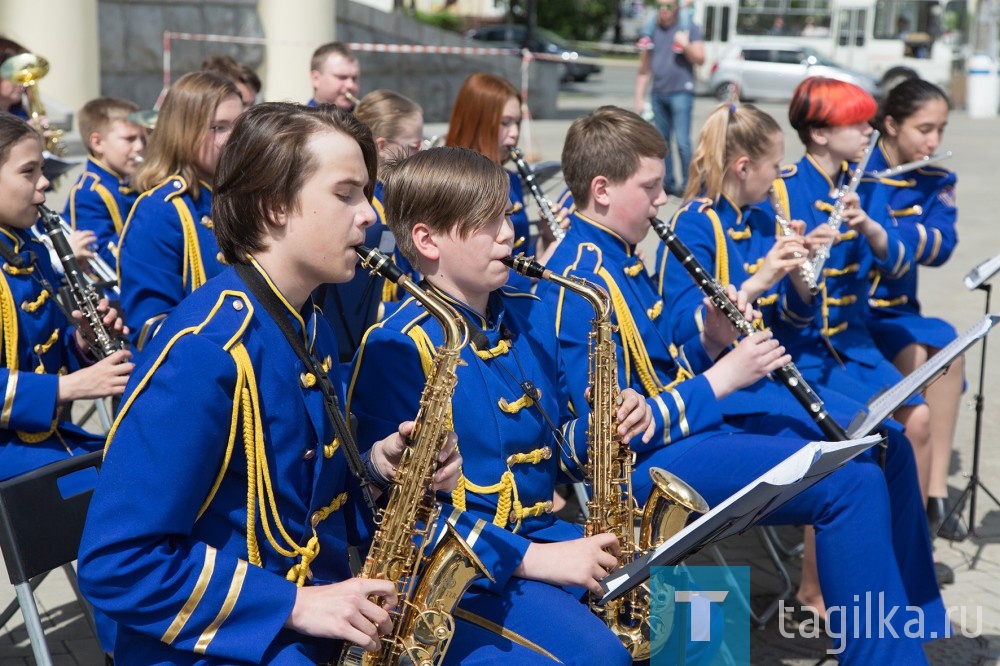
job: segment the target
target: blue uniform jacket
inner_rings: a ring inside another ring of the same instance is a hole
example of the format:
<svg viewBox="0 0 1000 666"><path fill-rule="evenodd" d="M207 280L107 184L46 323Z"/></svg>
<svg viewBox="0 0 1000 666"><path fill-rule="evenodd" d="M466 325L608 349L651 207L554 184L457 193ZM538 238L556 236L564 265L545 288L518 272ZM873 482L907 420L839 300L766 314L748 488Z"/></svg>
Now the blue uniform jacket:
<svg viewBox="0 0 1000 666"><path fill-rule="evenodd" d="M80 585L91 602L120 625L115 660L123 664L315 663L336 657L339 643L309 638L282 628L293 606L297 582L312 585L350 578L347 547L368 536L367 510L324 409L322 395L276 324L232 269L227 269L177 306L130 378L120 413L109 436L101 479L91 504L79 558ZM336 342L318 310L309 302L301 315L288 306L287 316L314 356L325 363L341 399Z"/></svg>
<svg viewBox="0 0 1000 666"><path fill-rule="evenodd" d="M886 222L908 246L912 262L927 266L940 266L949 259L958 241L956 229L957 214L955 188L956 174L933 164L892 178L881 179L888 192L889 217ZM877 273L872 276L873 282L869 303L875 316L891 316L893 312L919 314L917 271L914 267L897 277ZM875 172L889 167L882 145L870 158L869 169Z"/></svg>
<svg viewBox="0 0 1000 666"><path fill-rule="evenodd" d="M94 157L88 157L84 171L70 192L63 214L64 218L73 229L92 230L97 236L97 253L111 267L117 267L117 250L120 233L139 194L128 185L125 178Z"/></svg>
<svg viewBox="0 0 1000 666"><path fill-rule="evenodd" d="M561 541L582 537L582 528L556 519L551 513L551 502L560 465L575 468L574 456L585 454L586 418L572 418L562 388L559 353L551 338L551 319L534 296L504 289L490 295L490 321L441 292L437 292L467 316L483 332L479 351L471 343L462 350L450 418L464 462L460 488L451 494L451 504L467 519L476 518L470 543L494 578L493 591L501 592L532 541ZM440 324L411 297L378 325L369 330L357 355L349 395L349 407L358 420L359 441L375 441L396 430L400 422L415 418L433 352L444 340ZM565 435L566 445L561 448L537 407L525 398L519 384L530 379L541 391L542 408ZM478 585L491 585L485 578Z"/></svg>
<svg viewBox="0 0 1000 666"><path fill-rule="evenodd" d="M776 225L774 219L758 208L751 206L741 209L723 195L716 204L706 198L696 199L683 205L675 214L670 226L699 262L724 286L731 284L737 288L760 268L764 257L775 243ZM683 266L669 252L664 244L659 243L656 252L656 280L659 293L663 295L669 310L672 340L686 344L701 333L704 318L703 293ZM756 307L764 312L766 320L777 299L777 285L758 298Z"/></svg>
<svg viewBox="0 0 1000 666"><path fill-rule="evenodd" d="M138 198L122 232L119 244L119 271L122 307L130 330L130 339L137 352L141 352L162 324L165 317L188 295L222 270L219 248L212 231L211 210L212 193L208 185L200 182L200 195L196 201L187 193L185 180L178 176L173 176Z"/></svg>
<svg viewBox="0 0 1000 666"><path fill-rule="evenodd" d="M644 266L635 255L635 247L608 228L574 212L569 230L547 263L552 272L583 278L607 290L612 298L616 329L615 339L619 346L618 377L621 388L631 387L648 398L655 421L655 434L645 446L637 437L629 445L638 452L653 450L681 439L716 432L722 425L722 412L707 379L697 374L711 366L712 362L697 337L682 348L673 344L663 302ZM594 310L585 300L550 282L540 281L535 292L556 314L555 326L568 377L573 405L583 404L583 393L587 385L588 343Z"/></svg>
<svg viewBox="0 0 1000 666"><path fill-rule="evenodd" d="M782 281L780 315L775 325L776 334L799 364L803 356L827 355L815 350L823 344L822 337L826 337L839 354L872 369L884 364L884 357L874 344L866 323L868 312L869 272L876 271L896 277L903 275L910 266L910 253L897 232L888 225L888 250L885 259L877 259L864 236L845 227L841 228L840 241L833 246L824 267L819 292L810 304L805 304L787 279ZM775 181L775 191L790 218L804 220L808 232L827 221L835 200L831 195L838 185L817 167L807 153L797 164L783 169L780 179ZM862 206L869 216L883 224L888 214L887 191L879 183L865 179L858 190ZM849 165L845 163L841 178L849 179ZM767 202L760 205L769 216L774 214Z"/></svg>
<svg viewBox="0 0 1000 666"><path fill-rule="evenodd" d="M4 342L0 365L0 381L4 397L0 420L0 479L6 479L74 454L99 449L102 438L85 432L70 422L68 409L64 414L57 400L59 375L78 370L81 366L70 322L57 305L52 291L59 283L45 246L25 231L0 226L0 242L25 259L25 266L18 269L4 262L0 283L0 333Z"/></svg>

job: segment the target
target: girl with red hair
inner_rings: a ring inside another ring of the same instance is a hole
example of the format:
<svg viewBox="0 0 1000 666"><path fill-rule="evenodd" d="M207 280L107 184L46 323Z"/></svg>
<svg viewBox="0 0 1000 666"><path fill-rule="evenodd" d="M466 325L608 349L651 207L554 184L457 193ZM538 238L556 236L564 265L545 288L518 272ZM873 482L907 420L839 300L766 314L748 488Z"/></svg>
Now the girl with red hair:
<svg viewBox="0 0 1000 666"><path fill-rule="evenodd" d="M445 145L473 149L501 165L510 160L510 150L517 146L522 118L522 98L515 86L502 77L486 72L478 72L469 76L460 88L452 110ZM525 208L523 185L519 173L507 170L510 183L510 199L514 210L510 217L515 232L514 253L523 252L543 256L544 250L554 239L546 224L539 225L541 238L534 238L531 233L530 224ZM527 290L532 286L529 280L512 272L509 285Z"/></svg>

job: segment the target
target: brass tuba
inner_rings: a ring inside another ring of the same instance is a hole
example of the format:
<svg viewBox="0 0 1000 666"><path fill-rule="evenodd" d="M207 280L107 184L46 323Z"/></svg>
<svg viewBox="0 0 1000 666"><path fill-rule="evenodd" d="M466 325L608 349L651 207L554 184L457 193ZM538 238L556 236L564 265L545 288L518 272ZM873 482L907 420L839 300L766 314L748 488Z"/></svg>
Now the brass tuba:
<svg viewBox="0 0 1000 666"><path fill-rule="evenodd" d="M32 124L43 137L45 150L57 156L63 156L65 152L65 144L61 142L63 131L58 129L50 129L42 124L42 119L46 114L38 89L37 82L48 74L49 68L49 63L44 57L31 53L24 53L7 58L0 66L0 77L16 85L23 87Z"/></svg>
<svg viewBox="0 0 1000 666"><path fill-rule="evenodd" d="M363 578L390 580L396 584L397 606L389 612L394 626L390 634L381 638L381 650L371 654L356 646L346 646L340 655L340 665L391 666L431 666L441 663L455 630L453 611L469 586L478 578L488 573L471 548L450 524L446 523L447 532L434 546L429 555L424 552L439 513L432 486L438 456L448 437L448 411L457 381L456 368L463 363L460 354L468 339L468 329L463 317L442 299L420 288L380 251L360 246L356 249L364 266L396 283L418 300L441 324L446 338L435 355L422 395L413 433L408 439L389 490L388 504L378 517L378 528L359 576Z"/></svg>
<svg viewBox="0 0 1000 666"><path fill-rule="evenodd" d="M611 322L612 305L606 291L582 279L558 275L529 258L520 255L505 262L517 272L532 278L548 280L585 298L595 311L589 338L589 380L592 406L588 431L588 457L586 474L592 497L588 503L589 517L585 526L585 536L608 532L617 536L621 549L620 565L628 564L649 550L658 546L682 529L693 515L708 511L708 504L692 487L661 468L651 468L650 473L654 487L642 512L638 542L635 535L635 519L640 513L633 495L631 478L634 456L627 444L623 444L617 431L618 365L616 344L612 337L614 326ZM591 602L591 608L618 637L636 661L645 660L657 652L669 636L669 623L650 616L650 592L647 584L603 606Z"/></svg>

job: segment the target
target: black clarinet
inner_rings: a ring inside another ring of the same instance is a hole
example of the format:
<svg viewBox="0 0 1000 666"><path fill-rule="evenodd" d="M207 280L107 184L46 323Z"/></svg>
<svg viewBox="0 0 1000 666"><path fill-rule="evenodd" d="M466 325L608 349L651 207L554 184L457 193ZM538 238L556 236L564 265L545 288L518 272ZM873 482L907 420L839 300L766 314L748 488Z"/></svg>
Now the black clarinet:
<svg viewBox="0 0 1000 666"><path fill-rule="evenodd" d="M127 348L126 340L110 331L104 326L102 317L97 307L101 297L94 285L82 270L64 233L61 218L57 213L40 204L38 208L42 222L64 270L70 301L74 307L82 312L95 336L92 352L99 360L105 358L119 350Z"/></svg>
<svg viewBox="0 0 1000 666"><path fill-rule="evenodd" d="M754 327L726 294L721 284L710 275L698 261L690 250L667 224L655 217L650 220L653 229L662 240L668 249L690 274L698 286L717 308L723 312L741 335L746 336L752 335L755 331ZM792 361L774 373L809 414L830 441L844 441L849 439L847 433L825 410L823 401L804 379Z"/></svg>
<svg viewBox="0 0 1000 666"><path fill-rule="evenodd" d="M560 224L552 210L552 205L542 191L536 181L535 175L531 167L526 163L520 150L515 147L510 147L510 155L522 177L536 201L542 217L548 225L552 233L556 239L562 239L565 235L565 231Z"/></svg>

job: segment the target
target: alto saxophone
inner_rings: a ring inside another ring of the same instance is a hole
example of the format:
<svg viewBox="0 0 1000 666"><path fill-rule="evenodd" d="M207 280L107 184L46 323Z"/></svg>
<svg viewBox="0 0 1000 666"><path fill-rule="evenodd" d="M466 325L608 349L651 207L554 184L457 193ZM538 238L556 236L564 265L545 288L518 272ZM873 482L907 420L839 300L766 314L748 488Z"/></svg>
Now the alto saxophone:
<svg viewBox="0 0 1000 666"><path fill-rule="evenodd" d="M520 255L505 262L516 271L534 279L545 279L585 298L595 312L588 344L590 398L592 406L588 430L588 457L586 475L591 491L584 536L608 532L617 536L621 549L620 566L630 563L647 551L658 546L686 526L691 516L709 511L707 503L692 487L660 467L649 469L654 486L642 513L638 540L635 533L635 519L640 513L632 492L632 470L636 456L618 435L617 413L619 396L617 346L613 339L612 306L607 292L586 280L558 275L529 258ZM668 627L658 626L658 619L650 617L649 585L644 585L602 607L592 602L590 607L618 637L636 661L647 659L658 651L669 635Z"/></svg>
<svg viewBox="0 0 1000 666"><path fill-rule="evenodd" d="M437 351L422 394L413 432L409 437L390 488L388 503L377 520L378 529L359 577L389 580L395 582L398 601L391 613L393 632L381 638L381 649L374 653L365 652L358 646L345 647L338 663L343 665L388 666L400 665L429 666L441 663L455 630L453 611L468 587L478 578L489 574L471 548L450 524L446 523L447 534L436 543L429 555L424 553L440 511L431 486L438 456L448 439L447 414L457 382L456 368L462 363L460 354L468 339L467 325L461 315L441 299L422 289L396 267L387 256L377 250L359 246L357 250L364 266L397 284L417 299L440 323L444 331L444 341Z"/></svg>

